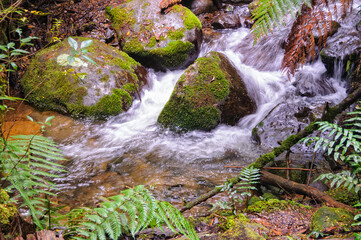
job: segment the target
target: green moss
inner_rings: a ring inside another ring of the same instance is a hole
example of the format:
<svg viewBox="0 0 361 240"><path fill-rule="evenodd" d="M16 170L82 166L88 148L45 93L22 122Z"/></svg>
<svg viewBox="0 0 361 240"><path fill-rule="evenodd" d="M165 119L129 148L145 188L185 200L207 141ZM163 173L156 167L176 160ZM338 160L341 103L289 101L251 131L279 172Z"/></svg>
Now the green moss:
<svg viewBox="0 0 361 240"><path fill-rule="evenodd" d="M125 85L124 84L123 89L129 93L133 93L137 92L137 88L139 88L138 84L136 84L136 85L132 83L129 83Z"/></svg>
<svg viewBox="0 0 361 240"><path fill-rule="evenodd" d="M249 239L258 240L264 239L263 237L249 227L249 221L250 221L247 217L242 214L241 214L237 216L231 216L227 217L226 221L221 220L220 224L221 230L225 231L224 233L220 234L218 239L232 239L247 240Z"/></svg>
<svg viewBox="0 0 361 240"><path fill-rule="evenodd" d="M105 74L104 73L100 79L101 82L106 82L104 83L108 82L110 77L108 76L110 75Z"/></svg>
<svg viewBox="0 0 361 240"><path fill-rule="evenodd" d="M100 117L118 114L130 107L132 100L130 93L134 92L130 86L134 84L139 87L139 80L136 74L136 69L141 65L123 52L116 49L112 49L103 43L96 42L88 48L89 55L94 54L103 56L102 65L111 66L118 66L117 71L111 70L111 74L118 75L114 78L119 89L115 91L112 95L101 98L97 104L93 106L83 106L84 97L88 94L86 87L88 84L86 78L87 74L80 72L78 68L71 68L57 64L57 51L65 51L70 48L66 40L60 43L38 53L29 66L28 69L21 82L23 88L25 93L29 93L28 100L36 105L35 106L43 110L53 110L79 117L85 116L90 117ZM110 75L105 73L98 79L103 82L108 82L110 79ZM125 91L120 88L129 81L130 85L126 87ZM78 42L86 40L89 38L79 38L75 38ZM99 68L93 71L99 73L103 71ZM114 104L116 101L121 104ZM95 116L90 115L95 113ZM94 108L99 107L99 109Z"/></svg>
<svg viewBox="0 0 361 240"><path fill-rule="evenodd" d="M178 127L183 130L192 130L196 129L205 130L209 130L215 127L221 120L221 115L220 111L217 107L217 103L223 101L229 94L229 83L219 65L220 61L216 54L212 53L205 57L197 59L194 65L190 66L180 78L174 91L170 99L163 109L158 119L158 122L175 130ZM189 77L192 78L191 83L185 83ZM188 76L188 72L194 72L192 76Z"/></svg>
<svg viewBox="0 0 361 240"><path fill-rule="evenodd" d="M147 54L147 53L144 48L144 47L141 42L140 42L138 38L135 37L135 38L130 39L126 42L125 43L123 47L123 51L124 51L131 54L136 54L142 56L146 56Z"/></svg>
<svg viewBox="0 0 361 240"><path fill-rule="evenodd" d="M185 42L180 40L175 40L177 41L170 41L167 45L166 47L160 48L156 48L149 51L150 56L151 55L160 62L162 66L168 67L170 68L179 66L183 64L188 58L189 54L190 51L194 49L194 45L193 44L189 42Z"/></svg>
<svg viewBox="0 0 361 240"><path fill-rule="evenodd" d="M181 13L181 18L182 16L184 26L189 30L196 28L202 29L202 25L200 21L189 9L179 5L176 5L172 7L171 10L172 11L176 12Z"/></svg>
<svg viewBox="0 0 361 240"><path fill-rule="evenodd" d="M273 212L275 212L283 210L288 210L291 205L294 210L294 207L304 208L308 208L310 207L294 202L296 201L288 201L276 199L271 199L259 201L254 202L253 204L248 206L247 211L251 213Z"/></svg>
<svg viewBox="0 0 361 240"><path fill-rule="evenodd" d="M106 15L109 17L113 24L113 27L116 29L120 29L127 26L132 26L135 22L136 24L136 19L132 16L134 16L134 10L126 8L116 7L112 8L108 6L106 9Z"/></svg>
<svg viewBox="0 0 361 240"><path fill-rule="evenodd" d="M328 194L335 200L343 203L352 206L358 203L359 199L359 197L357 193L352 189L350 192L347 187L341 186L340 187L334 188L330 189L332 190L327 191L327 195Z"/></svg>
<svg viewBox="0 0 361 240"><path fill-rule="evenodd" d="M152 48L156 46L156 43L157 41L155 36L154 36L149 39L149 43L146 45L148 48Z"/></svg>
<svg viewBox="0 0 361 240"><path fill-rule="evenodd" d="M173 31L169 31L167 34L169 39L174 40L178 40L182 39L185 35L185 33L186 29L184 28L180 28L178 29Z"/></svg>
<svg viewBox="0 0 361 240"><path fill-rule="evenodd" d="M337 231L341 231L350 230L351 225L353 221L353 214L350 212L344 209L338 208L333 208L324 206L320 208L319 208L316 213L312 216L311 220L310 229L314 231L318 231L321 232L325 229L328 229L335 228L337 233Z"/></svg>
<svg viewBox="0 0 361 240"><path fill-rule="evenodd" d="M113 89L111 95L107 95L103 97L94 105L90 106L86 106L74 104L68 104L68 108L71 113L76 116L83 116L94 117L98 119L105 119L112 115L116 115L123 112L124 110L129 108L132 102L132 98L128 92L122 89Z"/></svg>
<svg viewBox="0 0 361 240"><path fill-rule="evenodd" d="M17 210L14 204L10 202L9 201L9 196L7 193L4 189L0 189L0 223L3 224L9 224L9 219L10 219L17 214Z"/></svg>

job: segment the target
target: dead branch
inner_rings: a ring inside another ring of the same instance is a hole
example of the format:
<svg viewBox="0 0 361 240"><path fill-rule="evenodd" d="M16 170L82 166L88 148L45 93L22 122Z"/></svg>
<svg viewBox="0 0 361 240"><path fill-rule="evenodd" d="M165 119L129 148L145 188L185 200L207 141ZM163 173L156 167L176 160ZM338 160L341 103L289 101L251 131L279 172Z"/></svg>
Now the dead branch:
<svg viewBox="0 0 361 240"><path fill-rule="evenodd" d="M276 186L286 190L292 192L299 194L306 195L316 200L316 201L323 202L327 205L331 207L341 208L346 209L352 212L356 212L356 209L350 206L334 200L334 199L327 194L315 188L289 180L287 180L277 175L270 173L266 171L261 171L261 184Z"/></svg>

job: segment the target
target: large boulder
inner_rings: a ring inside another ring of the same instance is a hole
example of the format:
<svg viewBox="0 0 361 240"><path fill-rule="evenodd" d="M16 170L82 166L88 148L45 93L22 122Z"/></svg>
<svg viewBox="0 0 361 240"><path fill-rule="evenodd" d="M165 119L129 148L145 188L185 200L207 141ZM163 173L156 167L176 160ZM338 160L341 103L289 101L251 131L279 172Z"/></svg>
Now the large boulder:
<svg viewBox="0 0 361 240"><path fill-rule="evenodd" d="M157 69L175 69L185 67L193 62L198 55L202 38L201 21L187 8L179 4L167 9L164 13L160 8L160 0L131 0L116 6L108 6L106 12L111 21L116 32L121 46L124 51L146 66L153 67Z"/></svg>
<svg viewBox="0 0 361 240"><path fill-rule="evenodd" d="M220 123L234 125L244 116L253 113L256 109L255 103L248 94L244 83L234 67L224 54L216 52L210 52L204 57L197 59L194 64L188 67L178 81L174 90L169 100L158 117L158 122L167 127L172 129L189 130L210 130L216 127Z"/></svg>
<svg viewBox="0 0 361 240"><path fill-rule="evenodd" d="M49 110L54 110L77 117L104 118L111 115L116 115L129 109L135 97L137 97L140 90L146 83L146 70L137 62L125 53L96 40L87 48L88 52L86 55L92 59L98 65L96 66L82 57L76 57L74 62L70 64L67 57L72 54L72 49L67 40L65 40L37 53L29 66L27 71L21 81L21 85L28 100L40 109ZM83 41L90 40L89 38L74 37L80 47Z"/></svg>

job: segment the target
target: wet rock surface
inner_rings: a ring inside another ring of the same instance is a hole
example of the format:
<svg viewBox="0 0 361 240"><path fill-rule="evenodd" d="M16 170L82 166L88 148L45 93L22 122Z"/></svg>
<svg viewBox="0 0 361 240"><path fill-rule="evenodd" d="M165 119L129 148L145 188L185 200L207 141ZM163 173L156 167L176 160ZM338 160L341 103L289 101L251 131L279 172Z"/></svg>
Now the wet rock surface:
<svg viewBox="0 0 361 240"><path fill-rule="evenodd" d="M252 113L256 110L256 106L253 100L249 96L244 83L233 66L223 54L215 52L211 52L204 57L197 59L195 63L188 68L178 81L174 91L172 95L160 114L157 121L164 126L182 130L211 130L221 123L232 125L236 124L240 118Z"/></svg>
<svg viewBox="0 0 361 240"><path fill-rule="evenodd" d="M120 5L116 5L108 6L106 11L108 16L111 20L121 46L123 50L146 66L149 66L160 70L181 68L187 66L196 59L202 39L201 21L187 8L181 5L176 5L168 8L166 12L161 11L159 5L160 1L148 1L132 0Z"/></svg>
<svg viewBox="0 0 361 240"><path fill-rule="evenodd" d="M74 62L70 63L68 59L72 54L72 49L68 41L64 41L38 52L21 81L21 85L25 93L29 95L27 99L40 109L52 110L78 117L105 118L111 115L115 115L128 110L134 100L141 89L146 83L147 72L141 65L124 53L101 42L94 40L91 45L85 48L88 52L84 55L94 61L98 65L95 65L81 55L74 58ZM91 40L87 38L74 37L74 39L80 49L83 43Z"/></svg>

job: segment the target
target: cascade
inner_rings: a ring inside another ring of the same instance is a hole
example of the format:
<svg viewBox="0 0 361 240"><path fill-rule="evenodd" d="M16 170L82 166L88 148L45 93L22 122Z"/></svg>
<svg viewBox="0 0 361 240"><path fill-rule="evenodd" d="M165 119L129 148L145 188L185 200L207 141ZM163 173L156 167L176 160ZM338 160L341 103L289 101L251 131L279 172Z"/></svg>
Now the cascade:
<svg viewBox="0 0 361 240"><path fill-rule="evenodd" d="M111 118L101 123L88 123L75 140L62 142L62 149L70 160L67 166L69 170L59 182L62 190L66 196L74 196L84 202L92 200L95 196L115 194L127 186L134 186L139 184L154 185L159 197L171 201L180 201L181 197L189 198L218 184L235 174L233 169L224 168L225 165L247 165L262 153L271 147L277 146L278 141L295 132L297 128L306 124L307 118L300 120L294 116L305 109L316 110L326 101L336 103L346 96L345 87L339 76L323 80L325 68L320 60L306 65L290 80L279 70L283 55L283 50L280 43L285 39L290 29L290 25L253 45L253 39L249 29L222 30L220 39L202 44L200 57L211 51L219 51L225 54L232 62L245 82L250 95L257 104L257 112L245 117L235 126L220 125L211 132L194 131L180 134L161 128L157 123L157 117L168 100L178 79L184 70L157 72L149 69L149 86L142 93L142 101L136 100L128 112ZM255 144L251 137L252 129L262 122L264 124L261 130L262 140L260 145Z"/></svg>

